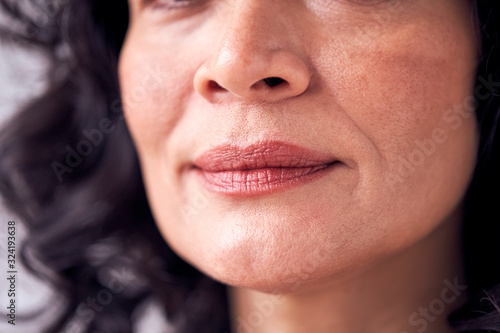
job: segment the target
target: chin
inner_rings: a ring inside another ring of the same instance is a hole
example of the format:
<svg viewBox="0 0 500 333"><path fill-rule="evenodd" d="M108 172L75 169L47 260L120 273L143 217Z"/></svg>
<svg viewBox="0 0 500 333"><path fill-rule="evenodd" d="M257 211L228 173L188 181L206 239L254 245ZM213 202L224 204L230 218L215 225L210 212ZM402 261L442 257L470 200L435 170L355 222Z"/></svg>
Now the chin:
<svg viewBox="0 0 500 333"><path fill-rule="evenodd" d="M215 280L233 287L250 289L266 293L279 294L287 294L316 286L322 282L345 276L352 276L377 259L386 255L383 251L391 251L381 246L377 250L365 251L361 248L352 244L341 245L330 241L313 238L308 241L288 235L283 238L279 238L280 233L264 236L262 232L249 232L241 234L237 237L226 237L222 235L215 239L205 239L199 247L204 249L198 253L186 252L185 259L204 273ZM254 236L258 234L261 238ZM233 229L232 234L236 234Z"/></svg>

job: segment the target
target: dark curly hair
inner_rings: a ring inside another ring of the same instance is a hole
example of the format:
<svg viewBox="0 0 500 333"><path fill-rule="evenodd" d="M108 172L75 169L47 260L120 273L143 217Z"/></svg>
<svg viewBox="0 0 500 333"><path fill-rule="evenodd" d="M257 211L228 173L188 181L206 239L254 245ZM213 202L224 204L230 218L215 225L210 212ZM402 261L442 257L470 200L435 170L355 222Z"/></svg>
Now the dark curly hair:
<svg viewBox="0 0 500 333"><path fill-rule="evenodd" d="M230 331L225 286L207 277L178 257L167 245L157 229L148 206L135 150L122 115L117 70L118 58L128 25L127 0L0 0L7 24L0 26L0 38L16 45L35 49L49 59L48 86L42 94L25 105L0 134L0 192L9 208L19 216L29 231L22 248L23 262L33 273L52 284L61 296L58 303L62 309L43 331L48 333L72 332L72 326L83 332L125 333L134 331L134 320L140 317L147 302L154 301L161 305L169 321L177 332L218 333ZM482 55L478 68L476 96L481 137L477 168L465 201L464 252L469 301L450 317L451 326L463 332L500 331L500 317L495 299L500 297L500 213L500 138L497 127L500 115L500 2L496 0L475 0L482 39Z"/></svg>

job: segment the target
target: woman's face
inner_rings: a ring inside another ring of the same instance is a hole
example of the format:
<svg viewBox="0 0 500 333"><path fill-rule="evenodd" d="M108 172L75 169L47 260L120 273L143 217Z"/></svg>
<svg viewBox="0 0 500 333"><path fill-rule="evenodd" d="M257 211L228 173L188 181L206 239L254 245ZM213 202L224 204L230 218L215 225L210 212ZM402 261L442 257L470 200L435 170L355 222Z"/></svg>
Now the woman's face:
<svg viewBox="0 0 500 333"><path fill-rule="evenodd" d="M473 109L473 86L478 50L471 4L464 0L147 0L130 0L131 23L120 61L120 77L126 119L138 151L148 196L159 229L172 248L187 261L214 278L233 285L275 291L348 273L416 244L445 221L459 207L474 168L478 134Z"/></svg>

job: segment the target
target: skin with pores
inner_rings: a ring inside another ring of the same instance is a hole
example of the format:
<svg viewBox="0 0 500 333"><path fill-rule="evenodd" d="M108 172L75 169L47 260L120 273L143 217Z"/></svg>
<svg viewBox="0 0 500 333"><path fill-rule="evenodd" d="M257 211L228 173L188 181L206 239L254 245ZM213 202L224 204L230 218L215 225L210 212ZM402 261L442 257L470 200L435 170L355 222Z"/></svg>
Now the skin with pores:
<svg viewBox="0 0 500 333"><path fill-rule="evenodd" d="M476 30L469 1L454 0L366 1L287 0L195 1L180 5L173 1L146 3L130 0L131 23L120 61L120 79L123 96L132 96L147 80L148 70L159 68L164 74L158 84L149 84L139 103L125 103L125 116L139 154L149 201L159 228L169 245L183 258L216 280L229 284L235 325L255 309L253 305L273 293L283 295L272 314L255 332L333 331L346 332L372 329L391 333L409 329L408 317L443 290L443 280L462 276L458 243L461 203L474 169L478 138L476 118L464 118L459 127L453 127L444 114L472 94L478 47ZM234 198L207 191L190 173L195 158L214 146L231 142L243 146L267 140L280 140L331 154L343 165L317 181L276 193L248 198ZM418 143L432 138L436 128L443 129L445 138L407 177L398 177L403 159L408 160ZM447 332L444 314L429 326L427 332ZM201 196L206 204L186 220L186 213ZM270 77L281 77L285 83L271 88L262 81Z"/></svg>

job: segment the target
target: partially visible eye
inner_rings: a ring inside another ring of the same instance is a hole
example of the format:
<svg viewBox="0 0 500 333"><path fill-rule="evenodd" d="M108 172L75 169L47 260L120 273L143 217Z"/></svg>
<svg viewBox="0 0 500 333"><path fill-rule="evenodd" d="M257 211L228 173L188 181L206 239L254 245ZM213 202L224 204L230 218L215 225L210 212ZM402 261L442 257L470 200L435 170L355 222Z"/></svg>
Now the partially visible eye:
<svg viewBox="0 0 500 333"><path fill-rule="evenodd" d="M196 3L201 2L201 0L143 0L143 6L150 6L154 9L180 9L186 7L192 6Z"/></svg>
<svg viewBox="0 0 500 333"><path fill-rule="evenodd" d="M364 6L368 6L379 5L387 3L392 3L396 1L394 0L338 0L338 1L347 3L352 4Z"/></svg>

